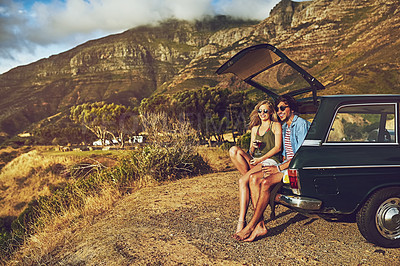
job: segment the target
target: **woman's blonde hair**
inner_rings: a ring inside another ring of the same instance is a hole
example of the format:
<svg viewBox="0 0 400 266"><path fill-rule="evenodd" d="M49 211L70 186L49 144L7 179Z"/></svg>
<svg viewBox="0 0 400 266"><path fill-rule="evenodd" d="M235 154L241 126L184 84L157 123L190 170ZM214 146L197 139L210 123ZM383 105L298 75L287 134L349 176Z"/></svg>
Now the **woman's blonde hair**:
<svg viewBox="0 0 400 266"><path fill-rule="evenodd" d="M258 112L259 108L263 105L267 105L268 107L270 118L270 120L275 122L278 121L278 117L276 111L274 107L274 103L272 101L268 100L262 100L264 101L260 101L254 108L250 115L250 119L249 128L250 129L255 126L261 125L261 120L259 117Z"/></svg>

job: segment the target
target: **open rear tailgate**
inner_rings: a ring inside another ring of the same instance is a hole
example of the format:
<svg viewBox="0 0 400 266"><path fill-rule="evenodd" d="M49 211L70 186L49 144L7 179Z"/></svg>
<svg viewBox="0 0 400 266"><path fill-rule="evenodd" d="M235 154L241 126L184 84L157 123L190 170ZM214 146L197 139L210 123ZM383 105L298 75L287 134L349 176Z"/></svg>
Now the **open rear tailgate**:
<svg viewBox="0 0 400 266"><path fill-rule="evenodd" d="M285 93L294 96L305 93L312 92L312 96L313 104L316 105L317 99L317 91L325 89L325 87L315 78L306 71L291 60L283 53L275 47L269 44L261 44L249 47L242 50L221 66L216 72L218 74L232 73L245 82L267 93L272 98L277 99L279 95L254 80L257 75L283 63L291 67L294 71L298 72L309 85L310 86Z"/></svg>

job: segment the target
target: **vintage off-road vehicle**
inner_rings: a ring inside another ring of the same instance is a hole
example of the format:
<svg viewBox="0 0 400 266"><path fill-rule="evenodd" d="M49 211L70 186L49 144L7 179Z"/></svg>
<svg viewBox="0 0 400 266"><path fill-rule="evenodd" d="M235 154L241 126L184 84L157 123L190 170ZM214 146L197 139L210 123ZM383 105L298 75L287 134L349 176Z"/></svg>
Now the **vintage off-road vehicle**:
<svg viewBox="0 0 400 266"><path fill-rule="evenodd" d="M315 114L314 117L305 117L313 121L304 142L292 160L289 169L289 180L280 189L274 198L275 202L286 206L306 215L317 215L326 219L345 219L349 221L356 221L360 232L369 241L382 247L400 247L400 157L399 134L399 113L400 95L344 95L318 96L317 92L325 88L322 84L271 44L261 44L244 49L234 56L217 70L217 74L232 73L247 83L265 92L271 97L275 99L280 95L269 89L286 82L286 87L280 92L294 96L300 105L300 114ZM289 82L281 76L294 77L296 72L307 85L305 88L294 89L298 82ZM263 84L274 75L282 80L270 86ZM307 98L297 98L305 93L311 95Z"/></svg>

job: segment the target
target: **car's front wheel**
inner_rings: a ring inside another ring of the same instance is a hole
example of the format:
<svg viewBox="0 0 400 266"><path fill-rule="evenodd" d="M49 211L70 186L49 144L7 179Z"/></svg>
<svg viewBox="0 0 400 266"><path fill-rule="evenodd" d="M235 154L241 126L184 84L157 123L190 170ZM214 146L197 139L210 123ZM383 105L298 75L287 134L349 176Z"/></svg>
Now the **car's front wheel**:
<svg viewBox="0 0 400 266"><path fill-rule="evenodd" d="M356 218L358 227L362 235L370 242L383 247L400 247L400 187L393 187L391 188L387 188L376 191L365 203L359 211Z"/></svg>

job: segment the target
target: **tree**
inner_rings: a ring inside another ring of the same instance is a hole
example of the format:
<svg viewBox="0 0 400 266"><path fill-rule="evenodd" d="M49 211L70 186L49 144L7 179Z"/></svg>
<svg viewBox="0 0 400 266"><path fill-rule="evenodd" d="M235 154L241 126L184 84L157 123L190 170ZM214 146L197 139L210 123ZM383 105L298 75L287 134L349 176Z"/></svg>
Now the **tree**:
<svg viewBox="0 0 400 266"><path fill-rule="evenodd" d="M69 119L67 120L62 119L61 121L58 121L53 124L42 125L35 128L32 132L32 141L37 145L47 145L51 144L56 145L65 145L69 143L73 144L88 143L94 141L96 136L90 131L85 128L72 123Z"/></svg>
<svg viewBox="0 0 400 266"><path fill-rule="evenodd" d="M181 119L185 118L189 120L193 128L197 130L199 140L210 139L213 135L218 142L224 141L223 134L230 130L235 140L235 130L241 134L245 134L247 127L247 123L249 115L255 104L255 100L251 100L247 91L241 91L233 92L227 89L210 88L206 86L201 89L182 91L172 95L157 95L147 99L142 100L141 104L139 109L141 113L166 113L169 118Z"/></svg>
<svg viewBox="0 0 400 266"><path fill-rule="evenodd" d="M124 106L111 104L109 107L108 112L112 114L107 117L110 119L109 123L110 127L108 131L113 137L115 139L120 143L121 147L125 147L125 140L126 136L132 135L134 133L138 133L140 127L138 115L129 107L128 108ZM115 135L119 136L116 139Z"/></svg>
<svg viewBox="0 0 400 266"><path fill-rule="evenodd" d="M148 98L143 99L140 104L139 109L139 113L165 113L170 116L175 114L175 110L172 107L171 102L171 98L167 95L155 95L155 96Z"/></svg>
<svg viewBox="0 0 400 266"><path fill-rule="evenodd" d="M236 91L231 93L228 97L229 107L230 119L230 123L229 127L231 130L232 135L235 142L235 130L240 135L245 134L247 129L247 124L249 120L249 115L256 104L256 101L249 99L247 91Z"/></svg>
<svg viewBox="0 0 400 266"><path fill-rule="evenodd" d="M86 103L81 105L75 106L70 109L70 117L72 121L83 125L97 136L97 138L101 140L103 147L108 135L111 135L113 139L117 140L123 148L125 141L125 137L126 135L138 130L137 116L132 109L121 105L111 104L107 104L103 102L96 102L94 103Z"/></svg>
<svg viewBox="0 0 400 266"><path fill-rule="evenodd" d="M192 126L198 130L200 139L209 139L212 135L218 140L223 140L222 136L226 128L228 117L228 111L227 113L229 91L226 89L223 90L209 87L203 87L202 89L181 92L173 96L175 107L174 109L188 117L192 124Z"/></svg>

